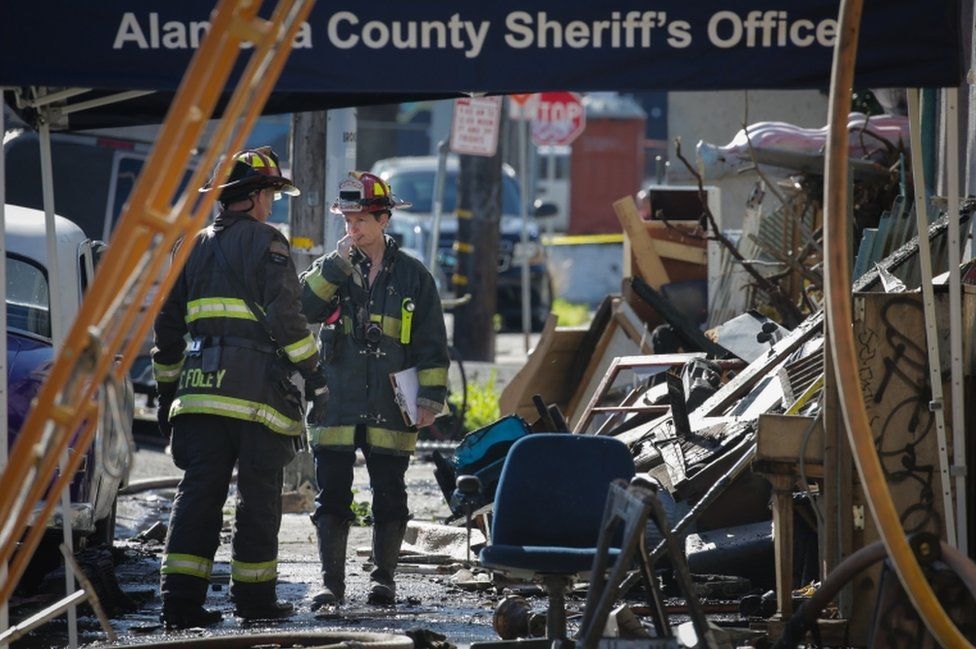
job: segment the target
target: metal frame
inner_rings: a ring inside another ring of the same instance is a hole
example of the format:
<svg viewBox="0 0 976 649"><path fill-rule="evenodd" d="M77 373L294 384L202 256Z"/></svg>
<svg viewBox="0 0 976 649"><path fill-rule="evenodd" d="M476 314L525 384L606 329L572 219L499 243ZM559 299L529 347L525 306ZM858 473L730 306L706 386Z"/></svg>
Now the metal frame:
<svg viewBox="0 0 976 649"><path fill-rule="evenodd" d="M659 411L663 416L671 406L629 406L601 407L597 406L604 397L606 393L614 384L618 375L621 371L652 367L660 367L664 368L679 367L696 358L704 358L704 354L699 352L689 353L646 355L618 357L614 359L587 405L582 412L573 432L577 434L583 434L586 430L595 414L609 412L613 413L624 412L652 412Z"/></svg>
<svg viewBox="0 0 976 649"><path fill-rule="evenodd" d="M935 421L946 532L946 537L953 546L956 542L956 528L949 471L949 461L945 425L944 404L938 336L938 324L935 313L934 293L932 283L933 276L930 243L928 235L929 224L920 128L921 119L919 89L907 89L909 118L912 174L921 279L921 292L923 304L928 360L930 389L932 398L929 405ZM956 226L958 232L958 220Z"/></svg>

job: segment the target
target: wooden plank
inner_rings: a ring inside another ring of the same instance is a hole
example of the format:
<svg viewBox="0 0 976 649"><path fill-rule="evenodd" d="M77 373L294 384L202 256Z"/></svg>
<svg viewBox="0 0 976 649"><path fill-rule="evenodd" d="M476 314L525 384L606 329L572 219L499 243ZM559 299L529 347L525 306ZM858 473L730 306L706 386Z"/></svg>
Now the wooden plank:
<svg viewBox="0 0 976 649"><path fill-rule="evenodd" d="M766 475L773 487L772 503L773 517L777 610L781 618L789 619L793 611L792 595L793 587L794 518L793 503L793 484L795 480L793 476L775 475Z"/></svg>
<svg viewBox="0 0 976 649"><path fill-rule="evenodd" d="M855 311L854 331L856 338L861 381L868 416L888 481L892 497L899 514L911 516L905 522L906 528L933 533L945 540L944 507L935 420L928 406L930 399L922 302L919 294L858 293L854 297ZM939 312L939 322L948 323L947 314Z"/></svg>
<svg viewBox="0 0 976 649"><path fill-rule="evenodd" d="M587 330L580 328L556 328L556 316L550 315L537 344L525 364L503 389L499 399L499 407L502 414L516 413L530 421L539 416L532 401L532 395L538 393L547 404L555 403L564 411L576 385L572 371L583 338Z"/></svg>
<svg viewBox="0 0 976 649"><path fill-rule="evenodd" d="M654 249L658 256L662 258L678 260L696 264L707 265L707 252L706 248L660 239L652 239L652 244Z"/></svg>
<svg viewBox="0 0 976 649"><path fill-rule="evenodd" d="M935 419L928 407L930 396L922 298L918 293L854 293L854 318L853 329L859 376L868 418L894 506L907 532L930 532L945 540L944 506ZM876 566L855 578L852 587L852 640L864 640L869 633L868 624L860 625L867 608L865 602L875 602L879 568ZM869 509L864 508L863 532L856 528L852 531L854 551L880 538ZM940 324L939 337L946 336L949 320L946 305L937 305L937 320Z"/></svg>
<svg viewBox="0 0 976 649"><path fill-rule="evenodd" d="M604 362L603 358L611 339L619 326L618 322L613 318L611 309L611 315L600 333L596 343L573 393L564 410L564 416L569 424L569 429L573 430L575 421L574 416L579 407L587 388L597 371L597 366ZM601 378L610 361L608 360L599 375Z"/></svg>
<svg viewBox="0 0 976 649"><path fill-rule="evenodd" d="M631 248L641 275L648 284L657 289L671 281L660 257L655 249L653 240L647 231L641 218L634 200L630 195L613 202L613 209L624 230L625 236L629 239Z"/></svg>
<svg viewBox="0 0 976 649"><path fill-rule="evenodd" d="M766 461L796 463L802 452L805 465L823 464L824 429L821 422L815 417L781 415L777 414L760 414L758 421L757 446L756 459ZM803 442L806 432L815 419L817 420L805 446Z"/></svg>
<svg viewBox="0 0 976 649"><path fill-rule="evenodd" d="M612 413L621 412L652 413L656 412L660 413L664 413L670 410L670 405L646 405L642 406L628 405L623 405L619 406L615 406L595 407L590 410L594 413Z"/></svg>

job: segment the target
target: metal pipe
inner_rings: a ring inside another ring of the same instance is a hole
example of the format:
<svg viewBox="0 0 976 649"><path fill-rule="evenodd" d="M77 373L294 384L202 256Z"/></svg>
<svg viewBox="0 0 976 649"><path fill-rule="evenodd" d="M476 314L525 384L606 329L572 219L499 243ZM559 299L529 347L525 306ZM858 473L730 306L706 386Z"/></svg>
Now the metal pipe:
<svg viewBox="0 0 976 649"><path fill-rule="evenodd" d="M825 303L831 353L838 385L839 398L860 479L877 526L900 579L914 606L937 641L946 647L972 647L944 611L923 574L909 546L893 503L875 447L858 375L857 356L853 338L850 269L848 253L849 227L847 215L848 120L853 84L854 61L863 2L859 0L841 0L838 33L835 43L831 78L824 190L825 224Z"/></svg>
<svg viewBox="0 0 976 649"><path fill-rule="evenodd" d="M42 196L45 218L49 302L49 321L53 352L56 357L63 340L63 310L57 241L58 243L54 203L52 151L49 118L49 107L41 107L39 135L42 188ZM70 480L60 494L62 517L62 531L64 542L71 550L73 546L70 486ZM78 646L77 611L73 605L67 608L67 619L69 646L73 649ZM76 589L73 573L69 570L65 570L65 591L68 595ZM60 453L59 470L63 476L68 468L68 451L67 447Z"/></svg>
<svg viewBox="0 0 976 649"><path fill-rule="evenodd" d="M954 476L956 505L956 546L964 555L968 555L968 504L966 484L966 446L964 414L961 285L960 273L959 164L960 146L958 134L958 90L954 88L945 89L945 114L943 120L946 126L946 153L948 212L948 257L949 291L950 355L950 401L952 405L951 422L953 445L953 461L949 471Z"/></svg>
<svg viewBox="0 0 976 649"><path fill-rule="evenodd" d="M921 130L920 92L916 89L908 89L907 94L910 132L911 160L916 221L918 236L918 255L920 264L921 286L927 348L931 398L929 409L933 414L936 429L946 537L953 546L957 542L954 510L952 496L945 422L944 404L937 321L935 313L934 294L932 283L933 273L928 228L929 224L922 155Z"/></svg>
<svg viewBox="0 0 976 649"><path fill-rule="evenodd" d="M55 92L47 93L41 96L30 99L26 99L20 102L23 106L35 108L40 108L56 102L66 100L71 98L91 91L91 88L68 88Z"/></svg>
<svg viewBox="0 0 976 649"><path fill-rule="evenodd" d="M524 350L527 354L530 347L531 313L530 273L529 271L530 257L528 253L528 228L529 224L528 207L529 196L527 159L528 139L528 121L524 104L521 108L521 118L519 122L519 160L521 236L520 240L522 249L521 270L521 286L522 326L524 341Z"/></svg>
<svg viewBox="0 0 976 649"><path fill-rule="evenodd" d="M7 343L6 334L0 337L0 469L6 466L8 458L8 419ZM6 250L5 227L5 158L0 145L0 260L4 260L0 265L0 294L4 299L0 301L5 303L6 293ZM9 609L6 601L1 601L0 606L0 632L5 631L9 624ZM6 308L0 310L0 331L7 332ZM4 111L0 100L0 143L5 133ZM7 562L0 562L0 583L7 579L8 567ZM8 644L0 643L0 649L7 649ZM2 88L0 88L0 96L2 96Z"/></svg>
<svg viewBox="0 0 976 649"><path fill-rule="evenodd" d="M735 462L726 473L721 476L669 532L672 537L681 538L685 531L712 502L727 489L730 484L746 469L750 466L755 456L755 441ZM666 553L666 539L662 539L656 546L650 554L652 566Z"/></svg>
<svg viewBox="0 0 976 649"><path fill-rule="evenodd" d="M136 90L118 93L94 99L63 106L58 109L61 114L65 115L120 102L151 94L155 91Z"/></svg>
<svg viewBox="0 0 976 649"><path fill-rule="evenodd" d="M0 644L10 643L15 641L38 626L60 615L66 608L73 607L86 600L86 594L84 590L77 590L65 598L42 610L18 624L8 629L0 635Z"/></svg>

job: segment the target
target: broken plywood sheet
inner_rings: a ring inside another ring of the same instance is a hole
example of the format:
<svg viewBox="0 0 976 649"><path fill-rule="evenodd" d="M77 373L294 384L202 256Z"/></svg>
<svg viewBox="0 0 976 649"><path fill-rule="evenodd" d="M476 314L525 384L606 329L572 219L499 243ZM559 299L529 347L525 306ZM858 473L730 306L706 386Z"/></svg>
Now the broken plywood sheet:
<svg viewBox="0 0 976 649"><path fill-rule="evenodd" d="M578 355L587 330L583 328L556 327L556 317L551 313L538 342L525 364L502 391L499 400L500 413L505 414L515 413L532 422L539 416L532 400L533 394L540 394L546 404L556 404L564 412L576 386L574 368L578 361Z"/></svg>
<svg viewBox="0 0 976 649"><path fill-rule="evenodd" d="M868 417L892 498L907 533L924 531L936 534L945 539L944 506L935 415L929 408L930 392L924 316L921 296L917 294L862 293L854 296L854 335L859 365L859 376ZM948 349L947 332L940 330L940 349ZM938 313L940 323L948 322L947 313ZM952 438L947 421L947 438Z"/></svg>

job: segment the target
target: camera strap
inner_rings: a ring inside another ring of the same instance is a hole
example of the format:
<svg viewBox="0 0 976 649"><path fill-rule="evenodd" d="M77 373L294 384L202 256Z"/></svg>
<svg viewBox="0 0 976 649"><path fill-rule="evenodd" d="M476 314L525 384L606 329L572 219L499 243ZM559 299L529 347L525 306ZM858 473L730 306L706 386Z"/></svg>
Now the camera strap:
<svg viewBox="0 0 976 649"><path fill-rule="evenodd" d="M358 327L362 331L363 342L367 342L366 337L367 330L374 322L382 333L386 315L386 303L390 290L390 283L392 279L392 270L395 257L388 259L389 249L384 252L384 256L379 270L374 281L370 283L368 279L369 271L361 266L362 260L357 260L354 265L355 271L361 278L365 278L364 282L366 295L364 303L358 304L353 299L354 308L354 318L359 322L354 324L354 329ZM374 290L381 280L385 282L379 315L381 319L377 322L372 319L372 313L369 307L373 302Z"/></svg>

